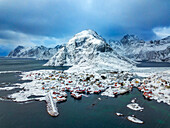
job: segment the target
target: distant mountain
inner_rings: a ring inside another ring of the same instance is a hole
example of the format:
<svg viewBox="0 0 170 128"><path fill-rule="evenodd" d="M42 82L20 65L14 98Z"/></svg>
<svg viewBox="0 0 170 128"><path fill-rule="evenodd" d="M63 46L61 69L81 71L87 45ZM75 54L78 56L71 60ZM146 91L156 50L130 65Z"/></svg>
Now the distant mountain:
<svg viewBox="0 0 170 128"><path fill-rule="evenodd" d="M8 57L15 58L34 58L40 60L47 60L51 58L61 47L62 49L62 45L58 45L54 48L49 48L42 46L29 47L19 46L9 53Z"/></svg>
<svg viewBox="0 0 170 128"><path fill-rule="evenodd" d="M133 35L126 35L119 41L110 40L108 44L120 54L127 57L135 60L136 61L145 61L162 62L170 62L170 36L160 40L150 41L145 41L138 38L137 36Z"/></svg>
<svg viewBox="0 0 170 128"><path fill-rule="evenodd" d="M85 30L77 34L72 38L69 41L66 45L66 46L59 50L45 65L46 66L58 66L62 65L69 66L74 66L78 65L79 66L75 69L82 67L93 67L98 70L99 69L104 69L102 68L109 69L107 68L114 69L120 69L125 67L132 66L132 62L128 59L125 57L121 56L106 43L105 40L94 31L90 30Z"/></svg>

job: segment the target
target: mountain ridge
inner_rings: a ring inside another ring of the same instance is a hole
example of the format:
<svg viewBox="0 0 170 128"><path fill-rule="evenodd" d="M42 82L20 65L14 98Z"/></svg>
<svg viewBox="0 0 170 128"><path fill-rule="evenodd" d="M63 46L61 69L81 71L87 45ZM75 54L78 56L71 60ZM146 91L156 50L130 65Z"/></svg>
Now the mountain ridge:
<svg viewBox="0 0 170 128"><path fill-rule="evenodd" d="M29 47L19 46L12 51L8 54L8 57L17 58L34 58L40 60L49 60L53 55L57 54L58 50L62 49L63 47L65 48L59 52L63 53L59 55L61 55L65 54L65 56L67 56L66 52L64 53L65 50L73 54L79 50L81 51L83 47L87 49L85 50L89 52L89 54L85 56L87 57L88 56L93 57L90 55L95 51L106 52L111 51L116 54L123 56L127 59L131 59L134 61L143 61L166 62L170 62L170 36L164 38L159 40L149 41L145 41L141 39L137 38L139 37L135 35L126 34L123 38L118 41L114 40L109 40L109 42L105 42L107 41L96 32L92 30L88 29L76 34L69 40L67 45L58 45L54 48L46 48L45 46L41 46ZM64 65L66 63L70 64L74 61L73 57L70 58L70 62L67 60L60 61L62 60L58 58L55 58L60 60L59 64ZM91 49L91 54L90 53L88 49L89 46L89 49L93 47L95 49ZM72 47L72 49L71 49L67 47ZM54 66L56 65L54 64L50 64ZM79 63L78 61L74 63ZM85 42L89 42L90 43L85 43Z"/></svg>
<svg viewBox="0 0 170 128"><path fill-rule="evenodd" d="M119 41L117 41L111 40L107 43L120 54L136 61L143 61L160 62L170 62L170 36L167 37L159 40L149 41L145 41L138 38L137 36L133 35L126 35Z"/></svg>
<svg viewBox="0 0 170 128"><path fill-rule="evenodd" d="M62 49L62 45L57 45L56 47L52 48L48 48L44 46L41 45L41 46L28 47L20 46L17 47L12 51L8 54L8 57L15 58L34 58L38 60L47 60L51 58L61 47Z"/></svg>

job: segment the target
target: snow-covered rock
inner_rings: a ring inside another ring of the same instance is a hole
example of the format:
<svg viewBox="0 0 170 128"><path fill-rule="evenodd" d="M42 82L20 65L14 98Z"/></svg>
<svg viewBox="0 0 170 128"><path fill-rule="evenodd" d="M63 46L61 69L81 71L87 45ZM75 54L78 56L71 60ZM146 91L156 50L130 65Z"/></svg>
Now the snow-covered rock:
<svg viewBox="0 0 170 128"><path fill-rule="evenodd" d="M138 38L137 36L133 35L125 35L120 41L116 41L110 40L108 44L120 54L129 58L131 58L138 61L151 61L160 62L164 61L166 62L170 62L170 36L169 36L165 38L160 40L150 41L145 41Z"/></svg>
<svg viewBox="0 0 170 128"><path fill-rule="evenodd" d="M39 60L47 60L51 58L62 46L60 45L58 45L54 48L49 48L42 46L29 47L19 46L9 53L8 57L15 58L35 58Z"/></svg>
<svg viewBox="0 0 170 128"><path fill-rule="evenodd" d="M132 66L132 62L128 59L122 56L121 56L108 45L102 37L98 35L95 31L89 30L85 30L77 34L72 38L69 41L66 45L66 46L59 50L45 65L46 66L62 66L60 65L69 66L73 66L71 70L75 69L78 70L84 68L86 69L84 70L93 69L120 69L120 68Z"/></svg>

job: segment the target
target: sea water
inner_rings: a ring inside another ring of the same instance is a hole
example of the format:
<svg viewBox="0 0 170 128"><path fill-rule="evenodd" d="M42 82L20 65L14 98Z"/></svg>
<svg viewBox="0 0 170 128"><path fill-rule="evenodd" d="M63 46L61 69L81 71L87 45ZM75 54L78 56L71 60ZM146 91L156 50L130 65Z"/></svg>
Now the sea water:
<svg viewBox="0 0 170 128"><path fill-rule="evenodd" d="M58 117L52 117L47 113L46 108L46 102L33 101L26 103L18 103L10 101L0 101L0 128L56 128L117 128L169 128L170 126L169 119L170 121L170 107L166 104L162 103L158 103L154 100L150 101L146 100L138 90L134 88L132 92L127 94L121 95L115 98L102 97L101 95L89 95L89 97L84 97L80 100L76 100L68 95L67 101L62 103L57 104L60 113ZM0 58L0 71L27 71L43 69L49 69L64 70L69 68L67 67L45 67L41 66L47 61L40 61L32 59L18 59ZM9 86L15 83L21 83L19 73L0 73L0 86ZM114 114L117 112L123 113L126 116L130 115L134 115L138 118L144 121L144 124L136 124L129 121L124 117L119 117ZM143 112L135 111L128 109L126 106L133 98L137 98L137 103L144 108ZM12 91L0 91L0 96L5 96L14 92ZM97 100L100 96L101 100Z"/></svg>

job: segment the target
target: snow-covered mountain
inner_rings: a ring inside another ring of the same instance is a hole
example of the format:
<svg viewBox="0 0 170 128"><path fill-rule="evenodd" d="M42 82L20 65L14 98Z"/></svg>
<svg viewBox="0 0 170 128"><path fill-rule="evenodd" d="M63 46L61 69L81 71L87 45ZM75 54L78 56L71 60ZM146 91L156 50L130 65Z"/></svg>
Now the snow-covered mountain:
<svg viewBox="0 0 170 128"><path fill-rule="evenodd" d="M44 66L58 66L62 65L67 66L73 66L70 70L74 69L79 70L79 68L91 69L97 69L95 70L102 69L120 69L120 68L132 66L132 62L128 59L116 53L105 41L105 40L94 31L90 30L85 30L77 34L72 38L69 41L66 45L66 46L59 50Z"/></svg>
<svg viewBox="0 0 170 128"><path fill-rule="evenodd" d="M49 48L42 46L29 47L19 46L9 53L8 57L15 58L34 58L40 60L47 60L51 58L61 47L62 49L62 46L60 45L58 45L54 48Z"/></svg>
<svg viewBox="0 0 170 128"><path fill-rule="evenodd" d="M129 58L133 59L137 61L150 61L161 62L165 61L166 62L170 62L170 36L166 38L160 40L150 41L146 41L146 42L138 38L137 36L133 35L125 35L120 41L116 41L110 40L108 44L120 54Z"/></svg>

